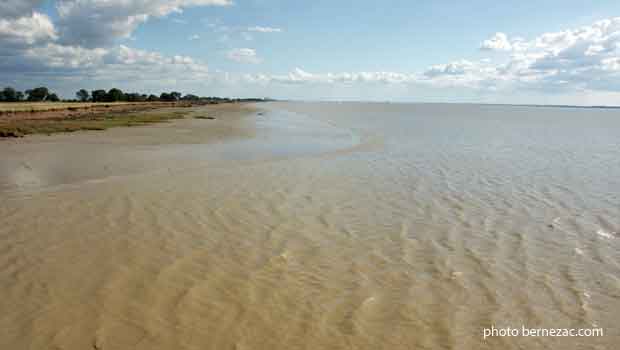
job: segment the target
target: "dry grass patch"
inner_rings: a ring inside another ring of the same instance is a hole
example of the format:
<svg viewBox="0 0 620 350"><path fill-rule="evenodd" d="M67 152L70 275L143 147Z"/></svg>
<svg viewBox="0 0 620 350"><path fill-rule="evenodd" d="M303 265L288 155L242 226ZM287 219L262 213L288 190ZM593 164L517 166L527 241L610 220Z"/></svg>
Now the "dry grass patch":
<svg viewBox="0 0 620 350"><path fill-rule="evenodd" d="M38 120L20 120L0 122L0 137L19 137L31 134L50 134L64 132L73 132L81 130L103 130L114 127L119 127L123 126L128 127L144 125L163 122L174 119L179 119L184 118L186 112L178 111L159 111L155 112L150 112L101 116L95 117L82 117L73 119L51 120L42 119Z"/></svg>
<svg viewBox="0 0 620 350"><path fill-rule="evenodd" d="M0 113L32 112L40 112L60 110L85 109L95 107L119 106L137 103L123 102L118 102L84 103L44 102L18 102L16 103L0 103Z"/></svg>

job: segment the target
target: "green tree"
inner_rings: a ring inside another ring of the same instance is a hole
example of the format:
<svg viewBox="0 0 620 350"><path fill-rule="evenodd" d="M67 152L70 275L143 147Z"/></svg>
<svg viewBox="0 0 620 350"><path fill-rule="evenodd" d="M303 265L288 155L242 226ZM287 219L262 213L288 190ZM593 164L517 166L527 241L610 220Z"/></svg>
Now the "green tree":
<svg viewBox="0 0 620 350"><path fill-rule="evenodd" d="M177 101L181 99L182 95L180 92L179 92L174 91L170 93L170 97L171 96L173 100Z"/></svg>
<svg viewBox="0 0 620 350"><path fill-rule="evenodd" d="M11 95L14 95L15 89L14 89L11 87L5 87L4 90L0 90L0 102L11 102Z"/></svg>
<svg viewBox="0 0 620 350"><path fill-rule="evenodd" d="M122 90L115 88L111 88L107 94L107 101L114 102L121 101L125 100L125 95L122 91Z"/></svg>
<svg viewBox="0 0 620 350"><path fill-rule="evenodd" d="M200 98L198 96L191 94L186 94L182 99L182 100L191 101L198 101Z"/></svg>
<svg viewBox="0 0 620 350"><path fill-rule="evenodd" d="M86 102L89 100L90 96L89 92L88 91L84 89L80 89L76 94L77 99L82 102Z"/></svg>
<svg viewBox="0 0 620 350"><path fill-rule="evenodd" d="M159 101L159 97L155 95L152 94L148 96L147 100L152 102L157 101Z"/></svg>
<svg viewBox="0 0 620 350"><path fill-rule="evenodd" d="M48 97L50 94L48 88L44 87L40 87L29 90L27 90L26 93L28 96L28 101L45 101Z"/></svg>
<svg viewBox="0 0 620 350"><path fill-rule="evenodd" d="M48 97L47 100L51 101L52 102L59 102L60 100L60 99L55 93L51 93Z"/></svg>
<svg viewBox="0 0 620 350"><path fill-rule="evenodd" d="M3 89L5 90L0 91L0 100L8 102L15 102L16 98L16 95L15 97L16 91L12 87L8 86Z"/></svg>
<svg viewBox="0 0 620 350"><path fill-rule="evenodd" d="M125 100L129 102L138 102L145 101L146 99L146 95L142 95L138 93L129 93L125 94Z"/></svg>
<svg viewBox="0 0 620 350"><path fill-rule="evenodd" d="M14 102L18 101L18 95L16 90L11 87L7 87L0 91L0 101L9 102Z"/></svg>
<svg viewBox="0 0 620 350"><path fill-rule="evenodd" d="M91 92L92 100L94 102L105 102L107 99L107 94L105 90L95 90Z"/></svg>

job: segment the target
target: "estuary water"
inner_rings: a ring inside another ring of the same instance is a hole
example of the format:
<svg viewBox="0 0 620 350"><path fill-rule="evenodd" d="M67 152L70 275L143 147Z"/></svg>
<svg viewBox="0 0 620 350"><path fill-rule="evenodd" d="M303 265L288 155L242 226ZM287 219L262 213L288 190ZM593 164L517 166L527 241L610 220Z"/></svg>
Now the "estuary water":
<svg viewBox="0 0 620 350"><path fill-rule="evenodd" d="M0 349L440 349L614 349L620 337L620 110L453 104L328 103L278 102L216 110L217 120L186 119L154 126L0 141ZM523 328L602 329L602 337L483 337L485 328Z"/></svg>

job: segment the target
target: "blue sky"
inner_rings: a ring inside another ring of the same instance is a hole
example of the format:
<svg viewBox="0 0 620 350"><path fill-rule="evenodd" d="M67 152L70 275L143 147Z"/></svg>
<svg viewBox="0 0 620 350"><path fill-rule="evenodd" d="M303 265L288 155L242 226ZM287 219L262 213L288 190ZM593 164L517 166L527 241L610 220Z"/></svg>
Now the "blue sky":
<svg viewBox="0 0 620 350"><path fill-rule="evenodd" d="M22 89L45 84L66 97L72 97L75 90L118 87L127 91L156 92L174 90L202 95L257 96L300 99L456 102L602 104L620 104L620 17L620 1L534 1L506 2L474 0L470 1L315 1L251 0L4 0L0 5L0 85L11 85Z"/></svg>

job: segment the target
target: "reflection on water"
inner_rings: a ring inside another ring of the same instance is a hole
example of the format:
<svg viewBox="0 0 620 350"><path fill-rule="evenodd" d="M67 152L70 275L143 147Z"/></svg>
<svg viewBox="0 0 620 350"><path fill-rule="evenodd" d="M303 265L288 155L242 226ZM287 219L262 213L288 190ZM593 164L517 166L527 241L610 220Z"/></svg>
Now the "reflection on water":
<svg viewBox="0 0 620 350"><path fill-rule="evenodd" d="M612 348L619 338L620 280L620 165L619 112L608 110L462 105L267 103L265 115L213 122L190 120L156 127L112 130L94 138L78 135L45 137L25 144L0 144L0 181L4 199L0 203L0 289L0 348L117 349L430 349ZM539 328L604 328L604 338L482 338L482 329L492 326Z"/></svg>

